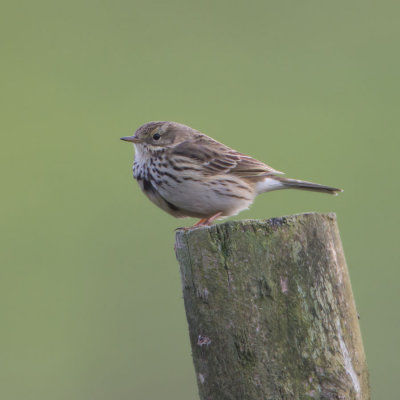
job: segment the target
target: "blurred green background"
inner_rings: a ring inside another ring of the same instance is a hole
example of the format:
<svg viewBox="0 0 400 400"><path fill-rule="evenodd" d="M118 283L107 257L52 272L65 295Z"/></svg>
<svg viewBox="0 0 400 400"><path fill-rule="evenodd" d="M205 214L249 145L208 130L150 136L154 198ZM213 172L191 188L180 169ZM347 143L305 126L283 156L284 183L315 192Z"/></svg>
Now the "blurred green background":
<svg viewBox="0 0 400 400"><path fill-rule="evenodd" d="M400 4L395 1L227 1L2 1L0 17L1 49L1 179L0 398L9 400L192 399L198 398L181 292L179 272L173 249L175 227L192 224L195 220L176 220L155 207L145 198L132 178L133 148L118 137L129 135L140 125L151 120L175 120L192 126L287 173L289 177L306 179L346 189L339 197L292 191L278 192L260 196L252 208L235 218L265 218L309 211L336 211L359 313L374 399L398 399L400 322L399 317L398 209L399 195L398 173L400 80L399 23Z"/></svg>

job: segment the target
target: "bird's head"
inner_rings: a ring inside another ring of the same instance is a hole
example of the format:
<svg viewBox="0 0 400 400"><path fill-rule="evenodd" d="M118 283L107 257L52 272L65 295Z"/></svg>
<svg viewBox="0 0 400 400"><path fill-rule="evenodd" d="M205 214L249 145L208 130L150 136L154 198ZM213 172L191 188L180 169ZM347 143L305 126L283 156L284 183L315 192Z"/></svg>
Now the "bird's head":
<svg viewBox="0 0 400 400"><path fill-rule="evenodd" d="M123 137L120 139L122 140L134 143L135 147L143 145L150 148L159 149L162 147L173 147L191 138L195 134L199 132L185 125L174 122L164 121L157 121L155 122L149 122L139 127L136 131L133 136Z"/></svg>

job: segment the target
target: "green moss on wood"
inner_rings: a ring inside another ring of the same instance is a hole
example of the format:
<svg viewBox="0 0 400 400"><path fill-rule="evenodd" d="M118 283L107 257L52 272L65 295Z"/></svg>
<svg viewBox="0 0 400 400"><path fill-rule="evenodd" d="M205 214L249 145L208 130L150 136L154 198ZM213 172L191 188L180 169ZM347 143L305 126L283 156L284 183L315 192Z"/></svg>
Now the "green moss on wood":
<svg viewBox="0 0 400 400"><path fill-rule="evenodd" d="M176 237L176 253L180 263L184 298L194 361L201 399L252 399L369 399L368 376L355 307L335 215L311 213L267 220L229 222L189 231L178 231Z"/></svg>

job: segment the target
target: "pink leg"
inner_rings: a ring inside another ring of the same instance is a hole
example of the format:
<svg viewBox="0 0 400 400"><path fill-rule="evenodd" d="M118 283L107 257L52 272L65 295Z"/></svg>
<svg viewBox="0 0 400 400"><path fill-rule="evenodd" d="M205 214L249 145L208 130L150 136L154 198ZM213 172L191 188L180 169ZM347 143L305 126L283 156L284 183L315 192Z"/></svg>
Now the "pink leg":
<svg viewBox="0 0 400 400"><path fill-rule="evenodd" d="M203 219L199 221L194 225L193 226L193 227L206 226L210 226L213 222L214 221L222 215L222 212L219 212L214 215L208 218Z"/></svg>
<svg viewBox="0 0 400 400"><path fill-rule="evenodd" d="M203 226L207 220L207 218L202 218L204 219L201 219L190 228L192 228L200 226Z"/></svg>
<svg viewBox="0 0 400 400"><path fill-rule="evenodd" d="M198 227L209 226L213 223L212 222L222 215L222 212L218 212L210 217L201 219L196 223L192 226L188 227L177 228L180 229L185 230L185 231L193 229Z"/></svg>
<svg viewBox="0 0 400 400"><path fill-rule="evenodd" d="M201 219L196 223L192 226L188 227L185 227L177 228L177 230L182 230L186 231L200 226L204 226L204 222L208 220L206 218L202 218L204 219Z"/></svg>

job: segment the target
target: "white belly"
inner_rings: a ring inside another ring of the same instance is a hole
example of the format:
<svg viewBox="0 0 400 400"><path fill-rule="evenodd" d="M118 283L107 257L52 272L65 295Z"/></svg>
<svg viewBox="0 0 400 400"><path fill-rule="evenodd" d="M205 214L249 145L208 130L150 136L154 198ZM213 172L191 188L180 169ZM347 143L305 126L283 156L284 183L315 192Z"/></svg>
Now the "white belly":
<svg viewBox="0 0 400 400"><path fill-rule="evenodd" d="M227 176L217 177L210 177L207 181L201 182L191 180L180 177L180 182L176 182L169 178L164 178L156 185L159 192L167 201L173 204L180 209L184 210L187 215L199 217L208 217L220 212L225 216L234 215L250 206L254 199L255 194L250 186L247 190L243 189L244 185L241 183L242 189L238 190L233 184L220 185L221 181L225 182Z"/></svg>

